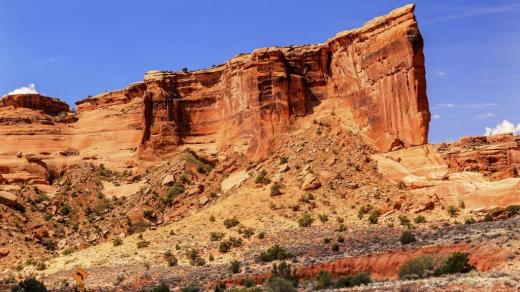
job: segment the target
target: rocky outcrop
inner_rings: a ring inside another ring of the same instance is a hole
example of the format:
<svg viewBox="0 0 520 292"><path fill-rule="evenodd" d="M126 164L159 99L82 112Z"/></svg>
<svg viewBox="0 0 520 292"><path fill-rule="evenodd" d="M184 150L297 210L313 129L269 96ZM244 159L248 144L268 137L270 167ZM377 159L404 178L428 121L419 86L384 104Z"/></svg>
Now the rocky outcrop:
<svg viewBox="0 0 520 292"><path fill-rule="evenodd" d="M59 99L49 97L38 94L17 94L15 95L9 95L5 96L0 99L0 107L25 108L35 110L40 110L45 113L53 116L57 115L61 113L68 113L70 110L68 104L59 100Z"/></svg>
<svg viewBox="0 0 520 292"><path fill-rule="evenodd" d="M341 107L351 112L362 134L371 145L382 151L426 143L430 116L426 92L423 48L423 43L413 12L415 6L409 5L367 23L362 28L341 33L324 43L315 45L264 48L235 57L224 64L205 70L177 73L165 71L147 71L143 82L131 84L127 89L103 94L77 102L78 112L93 110L137 100L142 104L142 135L139 148L142 157L150 157L170 152L183 144L211 144L221 151L231 150L249 154L253 159L265 157L277 136L286 131L294 118L311 114L315 106L328 99L338 99Z"/></svg>
<svg viewBox="0 0 520 292"><path fill-rule="evenodd" d="M520 174L520 136L515 136L511 134L501 134L503 135L463 137L457 142L445 145L439 149L443 156L447 161L450 172L474 171L479 172L493 179L501 179L509 177L518 177Z"/></svg>

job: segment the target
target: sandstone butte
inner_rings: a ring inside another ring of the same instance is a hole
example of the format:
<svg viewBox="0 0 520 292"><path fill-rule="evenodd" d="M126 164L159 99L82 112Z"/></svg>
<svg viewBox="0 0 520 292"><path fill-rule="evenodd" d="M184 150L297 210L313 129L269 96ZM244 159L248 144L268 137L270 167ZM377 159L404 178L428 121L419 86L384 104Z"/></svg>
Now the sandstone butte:
<svg viewBox="0 0 520 292"><path fill-rule="evenodd" d="M6 182L48 180L71 165L93 160L117 168L135 168L144 163L160 160L163 156L187 147L215 160L226 153L239 152L253 160L261 160L267 157L278 136L288 132L296 119L313 114L315 108L324 102L333 104L331 111L352 122L367 143L380 152L427 144L430 115L426 90L423 42L414 14L414 5L408 5L368 22L361 28L342 32L321 44L256 49L252 53L239 55L222 64L208 69L189 72L147 71L143 81L132 83L125 89L104 93L76 102L76 112L71 112L66 104L56 99L36 94L4 96L0 102L0 174ZM473 169L504 173L506 177L518 175L519 153L519 139L511 135L500 140L501 144L492 143L479 151L458 147L458 151L444 151L444 157L453 171Z"/></svg>

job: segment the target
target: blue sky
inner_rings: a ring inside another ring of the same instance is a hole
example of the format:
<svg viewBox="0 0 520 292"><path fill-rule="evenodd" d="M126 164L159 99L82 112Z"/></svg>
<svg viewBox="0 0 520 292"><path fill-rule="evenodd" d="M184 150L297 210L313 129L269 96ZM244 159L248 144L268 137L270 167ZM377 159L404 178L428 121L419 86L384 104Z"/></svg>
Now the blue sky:
<svg viewBox="0 0 520 292"><path fill-rule="evenodd" d="M103 91L124 88L128 83L142 80L145 71L155 69L173 70L202 68L221 63L241 52L248 52L258 47L322 42L342 30L358 27L375 16L383 15L409 1L344 1L284 1L280 0L246 1L177 1L91 0L87 1L55 0L0 0L0 96L17 88L34 84L39 92L60 98L70 103ZM485 1L481 0L417 1L416 13L425 42L429 101L433 117L430 129L430 142L439 142L456 139L464 135L481 135L489 128L488 132L516 129L520 134L520 1L504 0Z"/></svg>

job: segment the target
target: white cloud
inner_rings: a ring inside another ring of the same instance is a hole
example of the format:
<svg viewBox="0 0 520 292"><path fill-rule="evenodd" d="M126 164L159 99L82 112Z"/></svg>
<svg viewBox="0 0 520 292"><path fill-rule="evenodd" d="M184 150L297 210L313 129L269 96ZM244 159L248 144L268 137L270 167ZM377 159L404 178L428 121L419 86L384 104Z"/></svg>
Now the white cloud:
<svg viewBox="0 0 520 292"><path fill-rule="evenodd" d="M432 117L432 119L440 119L441 116L438 114L433 114Z"/></svg>
<svg viewBox="0 0 520 292"><path fill-rule="evenodd" d="M495 114L493 113L489 113L489 112L487 113L477 114L476 117L478 119L486 119L495 117Z"/></svg>
<svg viewBox="0 0 520 292"><path fill-rule="evenodd" d="M442 77L443 75L444 77L446 73L442 71L438 71L436 74L436 75Z"/></svg>
<svg viewBox="0 0 520 292"><path fill-rule="evenodd" d="M516 134L514 135L520 134L520 123L516 125L515 125L511 122L507 120L503 120L500 124L496 125L496 127L492 128L486 127L485 130L485 135L487 136L491 135L507 133L511 133Z"/></svg>
<svg viewBox="0 0 520 292"><path fill-rule="evenodd" d="M6 94L6 95L23 94L36 94L40 93L36 90L34 82L28 86L23 86L12 91Z"/></svg>

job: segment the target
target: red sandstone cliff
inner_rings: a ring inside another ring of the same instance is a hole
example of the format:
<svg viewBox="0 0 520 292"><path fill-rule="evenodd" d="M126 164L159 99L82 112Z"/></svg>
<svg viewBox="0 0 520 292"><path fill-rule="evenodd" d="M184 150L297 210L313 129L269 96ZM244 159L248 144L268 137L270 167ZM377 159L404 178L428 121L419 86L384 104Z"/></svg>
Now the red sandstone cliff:
<svg viewBox="0 0 520 292"><path fill-rule="evenodd" d="M362 28L341 33L323 44L300 46L263 48L235 57L224 64L210 69L184 73L153 71L147 72L143 82L131 84L127 89L108 93L77 102L77 111L82 112L138 101L142 107L142 135L139 148L143 158L169 152L182 144L210 144L221 150L231 150L249 154L253 159L265 157L276 136L286 131L292 119L312 113L313 107L327 99L338 99L342 108L351 111L357 125L368 142L382 152L400 147L427 143L428 128L430 117L426 92L423 46L423 41L413 14L414 6L408 5L367 23Z"/></svg>
<svg viewBox="0 0 520 292"><path fill-rule="evenodd" d="M40 110L46 114L53 115L57 115L62 112L66 113L69 112L69 106L63 102L58 99L45 96L38 94L17 94L15 95L9 95L5 96L0 99L0 107L25 108L35 110Z"/></svg>

